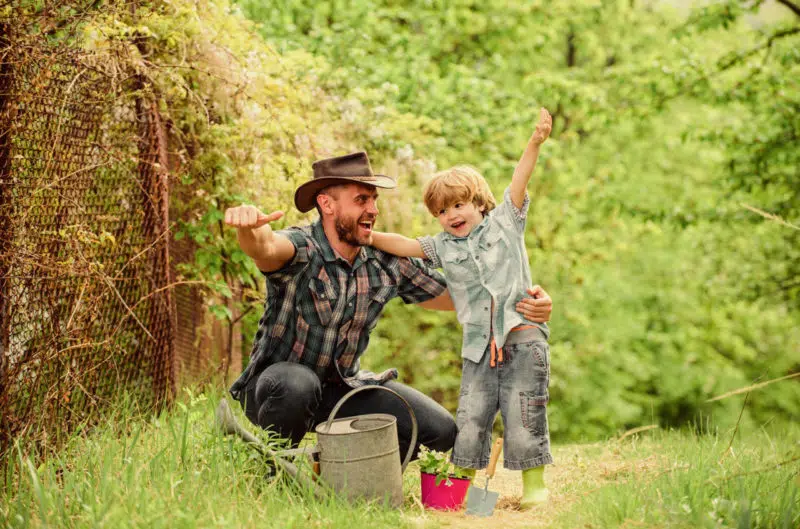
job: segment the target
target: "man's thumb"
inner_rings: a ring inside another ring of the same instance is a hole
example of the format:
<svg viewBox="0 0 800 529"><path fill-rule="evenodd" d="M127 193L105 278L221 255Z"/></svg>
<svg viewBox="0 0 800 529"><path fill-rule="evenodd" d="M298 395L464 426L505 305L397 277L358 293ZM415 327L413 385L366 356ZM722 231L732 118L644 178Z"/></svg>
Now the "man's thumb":
<svg viewBox="0 0 800 529"><path fill-rule="evenodd" d="M256 227L260 227L264 225L279 219L284 215L283 211L277 211L270 214L266 215L260 212L256 222Z"/></svg>
<svg viewBox="0 0 800 529"><path fill-rule="evenodd" d="M534 285L534 286L527 289L528 294L532 296L535 299L540 296L543 291L542 287L539 285Z"/></svg>

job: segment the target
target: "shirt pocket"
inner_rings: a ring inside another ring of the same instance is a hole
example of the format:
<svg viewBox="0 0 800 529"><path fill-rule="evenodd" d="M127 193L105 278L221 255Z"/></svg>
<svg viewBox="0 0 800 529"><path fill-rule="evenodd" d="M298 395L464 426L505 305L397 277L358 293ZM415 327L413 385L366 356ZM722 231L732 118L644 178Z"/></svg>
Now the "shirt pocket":
<svg viewBox="0 0 800 529"><path fill-rule="evenodd" d="M504 267L508 264L509 255L508 248L509 245L507 240L500 229L495 228L488 232L479 243L487 268L494 271L495 273L499 272L498 267Z"/></svg>
<svg viewBox="0 0 800 529"><path fill-rule="evenodd" d="M382 311L386 303L392 298L394 287L390 285L374 286L369 288L369 304L366 323L367 330L372 330L377 324L379 318L378 317Z"/></svg>
<svg viewBox="0 0 800 529"><path fill-rule="evenodd" d="M449 280L453 280L463 282L467 282L475 278L476 274L471 265L469 252L460 250L447 252L442 259L443 263L443 267L447 275Z"/></svg>
<svg viewBox="0 0 800 529"><path fill-rule="evenodd" d="M321 325L325 326L330 323L332 316L332 308L331 303L334 299L329 285L319 278L313 278L309 284L309 288L313 301L313 307L317 317Z"/></svg>
<svg viewBox="0 0 800 529"><path fill-rule="evenodd" d="M387 303L391 296L393 288L392 286L378 286L376 287L370 287L370 298L371 302L383 304Z"/></svg>

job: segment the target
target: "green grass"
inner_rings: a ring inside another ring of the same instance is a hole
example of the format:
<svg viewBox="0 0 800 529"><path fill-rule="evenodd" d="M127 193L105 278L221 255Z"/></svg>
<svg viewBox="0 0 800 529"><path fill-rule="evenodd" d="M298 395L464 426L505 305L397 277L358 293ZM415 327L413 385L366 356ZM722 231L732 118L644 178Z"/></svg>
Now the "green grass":
<svg viewBox="0 0 800 529"><path fill-rule="evenodd" d="M190 528L213 527L329 527L333 528L436 527L453 523L430 514L422 514L413 496L418 490L418 473L413 469L406 473L404 486L408 498L404 509L394 509L378 503L352 505L335 498L321 500L285 481L264 479L268 468L261 456L235 438L220 436L213 427L213 412L220 395L187 395L183 402L157 417L142 418L125 403L116 407L102 426L73 436L63 450L36 466L21 445L3 461L0 497L0 527L148 527ZM561 478L553 480L554 503L546 512L534 513L540 527L545 515L553 527L609 528L614 527L753 527L800 528L800 498L798 478L800 449L798 428L790 427L779 433L759 432L736 438L729 452L730 433L718 436L678 432L648 432L622 441L557 447L555 451ZM501 526L498 519L487 520L485 527Z"/></svg>
<svg viewBox="0 0 800 529"><path fill-rule="evenodd" d="M352 506L338 499L314 500L308 491L298 490L287 482L263 479L269 469L261 456L237 439L219 435L213 427L214 405L220 398L201 395L178 405L173 411L148 420L129 420L127 406L120 406L105 426L87 435L75 435L63 451L36 468L20 449L7 462L0 502L0 528L42 527L177 528L222 527L402 527L408 525L404 513L377 504Z"/></svg>
<svg viewBox="0 0 800 529"><path fill-rule="evenodd" d="M698 434L691 432L656 432L631 441L623 441L615 450L633 464L591 493L585 494L560 516L555 525L559 527L603 528L624 527L759 528L797 529L800 525L800 431L795 427L788 427L781 432L771 433L766 431L752 432L741 439L738 434L731 445L731 431L724 435ZM654 457L657 464L636 465L636 461L653 463Z"/></svg>

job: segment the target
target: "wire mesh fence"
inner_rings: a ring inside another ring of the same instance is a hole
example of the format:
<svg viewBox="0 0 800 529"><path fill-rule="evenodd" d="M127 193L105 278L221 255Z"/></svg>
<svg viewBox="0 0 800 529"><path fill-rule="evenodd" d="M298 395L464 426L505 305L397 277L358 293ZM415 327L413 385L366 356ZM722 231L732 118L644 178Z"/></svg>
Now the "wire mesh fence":
<svg viewBox="0 0 800 529"><path fill-rule="evenodd" d="M124 391L143 408L156 408L175 393L178 365L189 366L192 373L198 373L207 354L200 353L194 332L205 320L199 290L182 285L174 300L174 263L170 259L169 199L168 140L157 105L136 73L111 71L85 52L32 39L15 40L7 27L0 34L0 342L0 454L12 439L27 434L45 446L58 446L60 437ZM182 247L181 258L191 259L191 247Z"/></svg>

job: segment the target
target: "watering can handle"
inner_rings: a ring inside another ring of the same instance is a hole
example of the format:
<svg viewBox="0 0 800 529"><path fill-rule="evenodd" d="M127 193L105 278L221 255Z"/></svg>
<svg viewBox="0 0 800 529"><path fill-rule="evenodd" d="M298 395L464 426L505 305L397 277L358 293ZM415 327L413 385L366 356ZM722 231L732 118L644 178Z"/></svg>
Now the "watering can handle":
<svg viewBox="0 0 800 529"><path fill-rule="evenodd" d="M386 387L377 385L365 385L352 390L342 397L337 403L331 413L325 425L325 430L330 431L331 424L339 410L348 399L354 395L363 391L371 389L380 389L389 392L401 400L408 410L412 424L412 430L411 439L408 451L401 467L401 473L404 472L412 457L418 434L418 424L413 410L407 401L398 393Z"/></svg>

